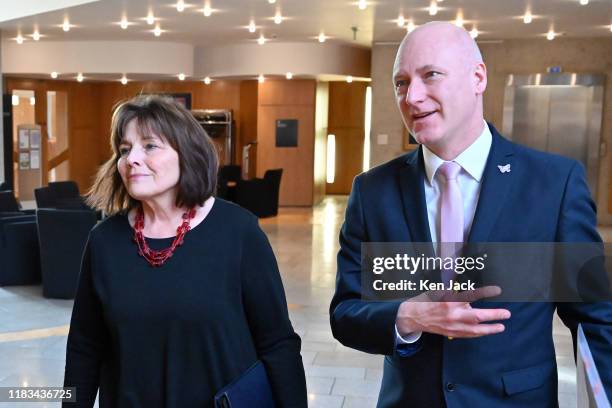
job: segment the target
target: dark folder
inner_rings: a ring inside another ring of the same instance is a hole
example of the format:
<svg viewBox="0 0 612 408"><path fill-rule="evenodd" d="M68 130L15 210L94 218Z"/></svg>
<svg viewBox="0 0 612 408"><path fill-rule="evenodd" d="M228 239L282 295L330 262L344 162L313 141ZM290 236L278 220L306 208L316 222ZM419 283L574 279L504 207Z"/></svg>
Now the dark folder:
<svg viewBox="0 0 612 408"><path fill-rule="evenodd" d="M243 374L238 378L218 391L214 398L216 408L275 408L276 406L273 396L271 387L265 367L260 360L253 365Z"/></svg>

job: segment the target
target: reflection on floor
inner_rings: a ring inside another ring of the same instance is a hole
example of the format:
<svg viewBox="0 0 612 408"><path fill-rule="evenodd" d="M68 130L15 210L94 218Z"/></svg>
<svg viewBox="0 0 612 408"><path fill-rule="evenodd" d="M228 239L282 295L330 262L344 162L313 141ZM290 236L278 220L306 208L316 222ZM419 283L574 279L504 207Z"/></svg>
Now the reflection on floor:
<svg viewBox="0 0 612 408"><path fill-rule="evenodd" d="M329 327L328 306L334 290L338 231L343 220L346 197L327 197L324 202L315 208L282 208L279 217L261 220L262 227L267 234L276 254L287 294L293 324L303 341L302 354L307 376L310 407L375 407L382 374L382 357L358 352L344 347L334 340ZM0 386L57 386L62 385L66 340L72 301L43 299L40 287L6 287L0 290ZM576 407L576 386L571 337L568 330L556 318L554 332L559 370L559 402L562 407ZM20 408L57 407L57 403L20 404ZM608 229L601 232L606 238L612 235ZM10 407L5 403L0 403L0 407Z"/></svg>

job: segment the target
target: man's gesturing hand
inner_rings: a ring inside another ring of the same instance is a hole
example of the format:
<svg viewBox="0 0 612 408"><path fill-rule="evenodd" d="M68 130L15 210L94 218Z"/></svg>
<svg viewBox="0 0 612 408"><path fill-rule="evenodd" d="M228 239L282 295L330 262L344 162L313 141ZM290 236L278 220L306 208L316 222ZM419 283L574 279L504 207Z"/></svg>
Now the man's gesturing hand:
<svg viewBox="0 0 612 408"><path fill-rule="evenodd" d="M448 291L437 291L427 292L405 301L400 305L396 319L396 325L399 333L403 336L409 333L418 332L428 332L450 337L463 338L470 338L503 332L505 328L502 323L484 323L489 321L504 320L509 319L511 315L507 309L484 309L472 308L470 303L485 298L497 296L502 292L498 286L487 286L471 291L456 293Z"/></svg>

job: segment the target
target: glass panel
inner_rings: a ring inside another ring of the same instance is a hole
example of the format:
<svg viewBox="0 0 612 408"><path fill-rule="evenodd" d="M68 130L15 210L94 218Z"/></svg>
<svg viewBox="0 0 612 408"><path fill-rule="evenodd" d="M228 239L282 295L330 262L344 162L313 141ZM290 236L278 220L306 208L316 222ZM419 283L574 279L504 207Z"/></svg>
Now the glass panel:
<svg viewBox="0 0 612 408"><path fill-rule="evenodd" d="M21 200L31 200L33 197L33 190L29 192L30 188L25 191L22 187L20 190L20 178L19 159L20 148L18 127L24 125L32 126L35 125L35 106L34 91L30 90L13 90L12 95L13 136L13 157L18 158L13 162L14 170L14 190L16 196Z"/></svg>

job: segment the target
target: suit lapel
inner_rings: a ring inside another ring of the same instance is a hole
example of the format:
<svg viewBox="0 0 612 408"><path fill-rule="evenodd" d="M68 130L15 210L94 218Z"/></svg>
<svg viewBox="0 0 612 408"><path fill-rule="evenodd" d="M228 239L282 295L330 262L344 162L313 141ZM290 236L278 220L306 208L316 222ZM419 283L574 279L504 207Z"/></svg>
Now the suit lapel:
<svg viewBox="0 0 612 408"><path fill-rule="evenodd" d="M431 242L431 238L424 189L424 167L421 148L420 146L418 150L409 155L405 165L400 168L398 177L404 214L407 222L412 242Z"/></svg>
<svg viewBox="0 0 612 408"><path fill-rule="evenodd" d="M507 201L507 196L516 177L516 173L512 171L514 163L513 145L499 134L495 128L489 124L490 129L493 137L491 148L483 176L481 188L476 210L468 239L468 242L488 242L492 229L504 206ZM510 164L510 171L502 173L498 166L506 166Z"/></svg>

